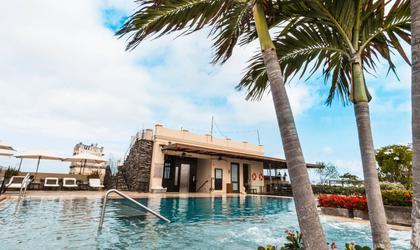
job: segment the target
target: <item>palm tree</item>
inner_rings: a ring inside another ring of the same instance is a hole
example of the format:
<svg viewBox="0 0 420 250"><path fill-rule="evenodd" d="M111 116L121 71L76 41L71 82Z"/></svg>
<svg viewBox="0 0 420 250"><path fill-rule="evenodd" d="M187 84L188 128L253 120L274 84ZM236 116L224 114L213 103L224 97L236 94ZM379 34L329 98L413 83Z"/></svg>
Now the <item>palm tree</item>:
<svg viewBox="0 0 420 250"><path fill-rule="evenodd" d="M280 11L279 1L265 0L149 0L138 1L139 9L128 20L117 34L121 36L131 34L127 49L133 49L143 40L154 35L158 37L176 31L183 30L187 34L208 27L214 39L215 56L213 62L225 62L231 56L233 49L239 41L246 43L258 37L261 47L261 53L268 75L269 82L281 135L295 201L296 210L306 249L318 249L322 250L328 248L317 211L311 185L293 116L284 84L275 48L268 29L267 19L272 26L276 16Z"/></svg>
<svg viewBox="0 0 420 250"><path fill-rule="evenodd" d="M401 45L401 39L410 44L410 2L406 0L395 1L388 11L385 11L385 1L351 0L303 0L287 6L288 10L284 11L296 20L279 33L275 39L280 64L286 81L297 74L301 77L307 73L311 76L321 68L325 82L330 82L330 91L326 102L329 106L337 94L345 104L350 100L354 105L363 169L373 241L375 248L391 248L376 166L375 156L369 114L369 102L371 98L364 77L365 72L375 71L377 59L382 58L388 62L390 69L396 73L396 68L392 61L391 55L394 50L410 63ZM238 86L239 89L245 88L248 92L248 99L260 99L267 88L267 76L261 56L257 54L250 61L249 69Z"/></svg>
<svg viewBox="0 0 420 250"><path fill-rule="evenodd" d="M412 232L411 249L420 250L420 1L411 0L412 34L412 105L412 122L413 144L413 200L412 221L413 219Z"/></svg>

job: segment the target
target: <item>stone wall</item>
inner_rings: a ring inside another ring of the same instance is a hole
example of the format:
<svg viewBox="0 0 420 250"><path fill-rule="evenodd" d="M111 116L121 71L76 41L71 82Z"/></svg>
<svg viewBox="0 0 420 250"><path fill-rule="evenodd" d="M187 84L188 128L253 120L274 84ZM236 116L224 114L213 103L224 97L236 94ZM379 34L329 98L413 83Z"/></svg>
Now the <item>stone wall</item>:
<svg viewBox="0 0 420 250"><path fill-rule="evenodd" d="M411 226L411 212L412 208L410 207L405 207L389 206L385 206L385 210L388 224L395 224L400 225Z"/></svg>
<svg viewBox="0 0 420 250"><path fill-rule="evenodd" d="M411 207L384 206L386 214L388 224L400 225L407 226L411 226ZM350 211L347 209L341 208L337 208L321 207L321 213L328 215L345 217L362 219L369 220L369 216L367 211L362 211L358 210Z"/></svg>
<svg viewBox="0 0 420 250"><path fill-rule="evenodd" d="M138 139L134 144L131 149L123 165L120 170L126 182L127 187L130 191L145 192L149 192L150 177L151 171L152 160L153 146L153 141L144 139Z"/></svg>

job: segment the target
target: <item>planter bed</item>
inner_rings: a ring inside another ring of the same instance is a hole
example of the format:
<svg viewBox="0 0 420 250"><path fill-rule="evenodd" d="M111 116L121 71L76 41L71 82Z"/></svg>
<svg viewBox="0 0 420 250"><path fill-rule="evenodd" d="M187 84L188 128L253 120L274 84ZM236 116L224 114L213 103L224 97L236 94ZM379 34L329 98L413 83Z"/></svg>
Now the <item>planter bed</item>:
<svg viewBox="0 0 420 250"><path fill-rule="evenodd" d="M348 209L342 208L325 207L321 207L321 210L322 214L328 215L335 216L345 217L352 218L352 214L351 213Z"/></svg>
<svg viewBox="0 0 420 250"><path fill-rule="evenodd" d="M354 210L354 218L364 219L365 220L369 220L369 218L368 211L360 210Z"/></svg>
<svg viewBox="0 0 420 250"><path fill-rule="evenodd" d="M387 218L387 223L390 224L407 226L411 226L411 207L393 206L385 206L385 210ZM352 211L348 209L343 208L321 207L321 213L327 215L344 217L351 218L358 218L366 220L369 220L369 216L367 211L360 210L356 210Z"/></svg>

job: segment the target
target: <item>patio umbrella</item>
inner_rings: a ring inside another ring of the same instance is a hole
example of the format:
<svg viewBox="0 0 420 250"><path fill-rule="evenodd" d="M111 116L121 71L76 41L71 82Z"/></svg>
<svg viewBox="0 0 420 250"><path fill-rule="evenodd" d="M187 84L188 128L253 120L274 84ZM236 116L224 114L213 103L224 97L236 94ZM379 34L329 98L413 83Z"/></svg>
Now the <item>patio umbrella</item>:
<svg viewBox="0 0 420 250"><path fill-rule="evenodd" d="M14 152L10 151L11 150L0 149L0 156L10 156L14 155Z"/></svg>
<svg viewBox="0 0 420 250"><path fill-rule="evenodd" d="M34 179L35 178L38 172L39 167L41 158L42 159L49 160L63 160L63 158L62 157L49 152L50 151L44 150L34 150L26 152L17 154L14 155L14 156L21 159L21 163L22 163L22 159L38 159L37 166Z"/></svg>
<svg viewBox="0 0 420 250"><path fill-rule="evenodd" d="M11 146L1 141L0 142L0 149L15 151L15 149Z"/></svg>
<svg viewBox="0 0 420 250"><path fill-rule="evenodd" d="M80 170L79 174L83 173L82 172L82 166L83 168L83 172L86 165L86 163L96 163L94 164L106 163L107 161L105 160L100 156L95 155L86 153L79 153L81 154L77 154L64 159L64 161L75 162L80 162Z"/></svg>

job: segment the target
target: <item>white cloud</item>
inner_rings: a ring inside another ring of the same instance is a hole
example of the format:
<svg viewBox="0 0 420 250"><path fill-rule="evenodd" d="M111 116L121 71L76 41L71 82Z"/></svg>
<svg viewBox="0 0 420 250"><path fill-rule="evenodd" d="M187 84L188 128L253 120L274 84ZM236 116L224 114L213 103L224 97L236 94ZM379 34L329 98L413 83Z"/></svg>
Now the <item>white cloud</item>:
<svg viewBox="0 0 420 250"><path fill-rule="evenodd" d="M340 173L341 174L349 172L350 173L359 176L362 180L363 178L363 171L362 164L360 160L336 160L332 162L337 166L337 168Z"/></svg>
<svg viewBox="0 0 420 250"><path fill-rule="evenodd" d="M329 156L333 155L334 151L333 148L332 148L329 146L325 146L323 147L319 150L319 153L324 156Z"/></svg>
<svg viewBox="0 0 420 250"><path fill-rule="evenodd" d="M111 31L104 27L100 9L111 6L130 13L135 7L131 1L112 0L100 1L75 0L65 5L58 1L51 0L29 1L18 0L3 3L0 27L4 35L0 41L0 115L0 138L9 141L22 150L34 148L49 148L58 153L70 155L73 145L81 141L88 143L98 142L105 147L106 151L121 155L126 149L130 136L143 126L149 127L158 121L174 127L180 126L205 127L213 114L228 127L243 123L248 126L262 122L275 122L274 114L270 95L259 103L245 102L242 93L238 93L233 89L239 79L249 57L257 48L256 44L235 50L235 56L223 67L210 65L211 55L211 43L204 32L174 40L172 36L146 42L130 53L124 51L125 38L118 40ZM288 89L293 110L298 116L314 105L316 92L305 85L301 84Z"/></svg>

